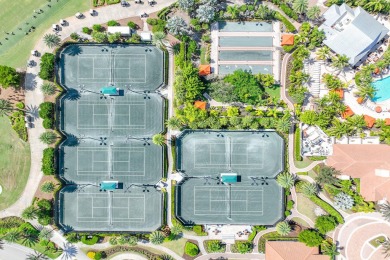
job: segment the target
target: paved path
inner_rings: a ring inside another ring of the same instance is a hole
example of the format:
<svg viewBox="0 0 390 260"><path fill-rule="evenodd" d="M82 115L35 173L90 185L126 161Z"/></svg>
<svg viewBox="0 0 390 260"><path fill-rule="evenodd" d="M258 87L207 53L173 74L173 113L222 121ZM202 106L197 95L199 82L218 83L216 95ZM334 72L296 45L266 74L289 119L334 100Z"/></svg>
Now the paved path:
<svg viewBox="0 0 390 260"><path fill-rule="evenodd" d="M372 213L357 213L349 216L345 219L346 221L343 225L339 226L334 233L334 239L338 241L341 254L339 258L342 259L369 259L376 260L385 259L381 252L381 247L376 248L369 244L368 242L376 237L381 235L386 236L390 236L390 223L382 218L381 214L377 212Z"/></svg>
<svg viewBox="0 0 390 260"><path fill-rule="evenodd" d="M291 211L292 214L286 218L289 219L289 220L295 217L301 218L302 219L310 225L310 227L314 227L314 222L309 218L305 215L299 212L298 209L298 201L296 191L294 186L291 190L292 200L295 202L292 210Z"/></svg>
<svg viewBox="0 0 390 260"><path fill-rule="evenodd" d="M148 5L138 5L131 3L130 7L124 8L119 4L106 6L97 9L98 16L90 16L88 12L83 13L85 18L79 19L73 16L64 19L68 22L68 26L62 27L59 35L62 41L72 33L81 31L83 27L92 27L93 24L102 24L114 19L118 20L130 17L138 16L143 13L152 13L170 5L176 1L174 0L159 1L152 7ZM39 137L45 130L42 126L42 120L37 118L34 123L34 128L28 130L31 154L31 165L29 178L27 182L26 187L22 195L18 201L10 207L0 212L0 218L8 216L20 216L24 208L30 206L35 192L42 177L41 168L41 162L43 150L46 146L39 141ZM36 66L27 68L25 81L26 93L25 102L28 110L36 111L39 106L44 100L44 96L40 89L43 82L38 76L40 60L39 57L30 56L30 60L36 61ZM36 43L34 49L42 54L54 51L44 44L43 37ZM53 29L49 28L44 34L51 34ZM32 114L38 117L37 112Z"/></svg>
<svg viewBox="0 0 390 260"><path fill-rule="evenodd" d="M25 260L28 254L34 254L34 250L31 249L17 244L4 242L4 249L2 250L0 250L0 259L3 260Z"/></svg>
<svg viewBox="0 0 390 260"><path fill-rule="evenodd" d="M258 232L255 237L253 241L254 246L253 251L253 253L258 253L259 255L258 251L259 252L258 246L260 238L264 235L268 233L276 231L276 228L272 227L273 228L269 228L265 230Z"/></svg>

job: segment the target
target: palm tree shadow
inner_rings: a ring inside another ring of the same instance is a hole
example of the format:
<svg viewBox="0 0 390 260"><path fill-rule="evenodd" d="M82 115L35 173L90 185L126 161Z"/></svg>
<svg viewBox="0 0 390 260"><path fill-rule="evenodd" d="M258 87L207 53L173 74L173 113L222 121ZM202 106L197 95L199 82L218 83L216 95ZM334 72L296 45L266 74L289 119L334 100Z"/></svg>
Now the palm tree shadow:
<svg viewBox="0 0 390 260"><path fill-rule="evenodd" d="M35 106L27 105L29 106L26 106L25 112L31 115L35 119L39 118L39 107Z"/></svg>
<svg viewBox="0 0 390 260"><path fill-rule="evenodd" d="M31 73L26 73L25 78L25 90L28 91L33 91L37 86L36 75Z"/></svg>
<svg viewBox="0 0 390 260"><path fill-rule="evenodd" d="M78 251L76 246L68 242L69 243L64 243L62 250L62 254L61 259L65 259L65 260L69 259L73 259L77 255Z"/></svg>
<svg viewBox="0 0 390 260"><path fill-rule="evenodd" d="M70 56L76 56L82 54L83 52L79 45L70 45L72 46L68 46L64 52L66 54Z"/></svg>
<svg viewBox="0 0 390 260"><path fill-rule="evenodd" d="M64 98L71 101L75 101L81 98L81 96L78 90L74 89L75 88L71 88L69 89L68 89L65 97Z"/></svg>

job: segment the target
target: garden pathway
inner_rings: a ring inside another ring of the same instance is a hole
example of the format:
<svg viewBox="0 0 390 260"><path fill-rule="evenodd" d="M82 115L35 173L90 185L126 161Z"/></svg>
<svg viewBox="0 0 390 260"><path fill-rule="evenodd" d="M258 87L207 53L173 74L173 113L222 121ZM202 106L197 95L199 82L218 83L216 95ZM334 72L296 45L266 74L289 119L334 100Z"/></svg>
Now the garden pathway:
<svg viewBox="0 0 390 260"><path fill-rule="evenodd" d="M299 212L298 209L298 201L296 191L294 186L291 190L291 192L292 200L294 201L294 205L292 210L291 211L291 215L286 218L289 220L296 217L302 219L310 225L310 227L314 227L314 222L309 218L305 215Z"/></svg>
<svg viewBox="0 0 390 260"><path fill-rule="evenodd" d="M254 247L252 252L254 253L261 254L257 252L259 252L259 250L258 246L260 238L264 235L268 233L276 231L276 228L272 227L273 228L269 228L265 230L258 232L255 237L253 241Z"/></svg>
<svg viewBox="0 0 390 260"><path fill-rule="evenodd" d="M37 76L39 72L40 58L32 56L29 58L35 62L35 66L27 68L25 82L26 93L25 100L26 106L36 118L34 122L35 127L28 130L31 154L31 165L29 178L27 182L26 187L22 195L17 202L10 207L0 212L0 218L10 216L20 216L22 212L26 207L30 206L33 198L32 196L37 189L42 177L41 164L43 149L47 147L39 141L39 137L45 130L42 126L42 120L38 118L38 107L45 99L40 87L44 81ZM64 18L68 22L67 26L62 27L58 35L62 41L70 36L71 33L81 31L83 27L92 27L93 24L102 24L106 23L110 20L118 20L130 17L138 16L143 13L154 13L172 4L176 0L159 1L155 6L131 4L131 6L125 8L118 4L101 7L96 9L98 15L92 16L87 12L83 13L84 17L82 19L78 19L74 16L66 18L62 17L58 17L58 19ZM41 55L47 52L53 52L53 49L48 48L44 43L42 34L42 38L36 44L34 49L38 51ZM48 28L45 34L52 34L52 28Z"/></svg>

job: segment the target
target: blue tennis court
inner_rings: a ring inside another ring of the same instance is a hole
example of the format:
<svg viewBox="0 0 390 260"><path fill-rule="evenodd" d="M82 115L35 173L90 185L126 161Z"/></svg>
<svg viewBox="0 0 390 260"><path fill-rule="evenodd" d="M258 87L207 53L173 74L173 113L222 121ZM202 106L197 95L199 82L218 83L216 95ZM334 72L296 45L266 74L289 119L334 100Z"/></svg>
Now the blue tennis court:
<svg viewBox="0 0 390 260"><path fill-rule="evenodd" d="M222 47L272 47L273 45L273 38L271 37L242 36L240 37L228 37L222 36L220 37L219 38L219 46Z"/></svg>

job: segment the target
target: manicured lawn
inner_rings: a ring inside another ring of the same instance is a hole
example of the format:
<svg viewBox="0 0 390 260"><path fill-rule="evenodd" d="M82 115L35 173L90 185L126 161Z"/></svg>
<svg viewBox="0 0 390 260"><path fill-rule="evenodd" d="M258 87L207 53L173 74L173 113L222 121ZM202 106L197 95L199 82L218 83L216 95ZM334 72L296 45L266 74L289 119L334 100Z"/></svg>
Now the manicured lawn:
<svg viewBox="0 0 390 260"><path fill-rule="evenodd" d="M376 248L380 246L386 239L384 236L379 236L375 238L368 242L370 243L370 244Z"/></svg>
<svg viewBox="0 0 390 260"><path fill-rule="evenodd" d="M294 217L293 219L292 217L292 221L296 222L298 224L303 226L310 227L310 225L304 220L298 217Z"/></svg>
<svg viewBox="0 0 390 260"><path fill-rule="evenodd" d="M316 204L306 197L301 193L297 193L298 206L298 210L301 214L305 215L309 218L314 222L315 222L316 216L314 212L314 210L317 206Z"/></svg>
<svg viewBox="0 0 390 260"><path fill-rule="evenodd" d="M200 55L200 61L202 65L208 64L206 58L206 51L207 51L206 47L202 46L200 50L201 54Z"/></svg>
<svg viewBox="0 0 390 260"><path fill-rule="evenodd" d="M55 0L48 2L48 0L19 0L17 1L2 1L2 5L0 11L0 25L1 23L0 37L2 45L0 45L0 64L16 67L26 67L26 62L31 52L37 41L50 26L54 23L58 23L60 19L66 18L78 12L82 12L88 10L91 5L91 0ZM32 26L36 27L35 31L28 34L25 34ZM44 12L40 14L35 14L34 9L38 12L40 9ZM48 5L52 6L49 9ZM12 36L11 32L15 33ZM10 40L5 40L6 37ZM36 17L32 18L34 14Z"/></svg>
<svg viewBox="0 0 390 260"><path fill-rule="evenodd" d="M184 254L185 245L188 240L184 238L181 238L179 239L166 242L165 242L161 245L171 250L180 256L183 256Z"/></svg>
<svg viewBox="0 0 390 260"><path fill-rule="evenodd" d="M295 166L299 168L304 168L308 166L312 163L312 161L304 157L303 156L303 160L301 161L294 161Z"/></svg>
<svg viewBox="0 0 390 260"><path fill-rule="evenodd" d="M265 88L265 92L271 97L273 97L279 100L280 100L280 86L276 85L272 86L274 87L269 87Z"/></svg>
<svg viewBox="0 0 390 260"><path fill-rule="evenodd" d="M0 211L8 207L17 201L24 189L29 175L30 167L30 148L28 143L25 143L19 139L15 131L11 127L8 117L0 117L0 185L2 186L3 190L0 196Z"/></svg>

